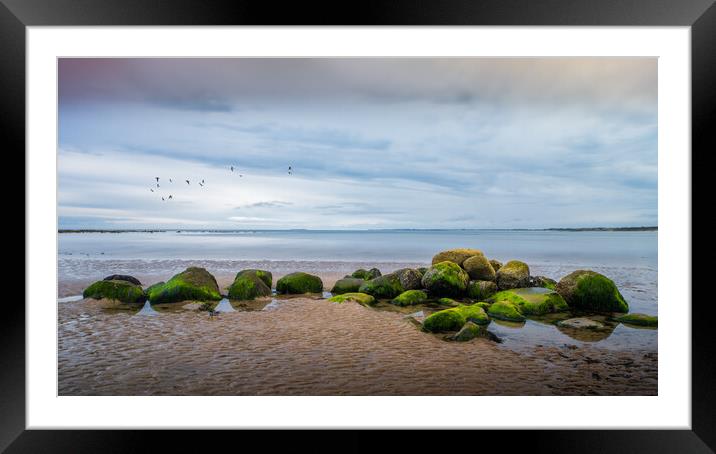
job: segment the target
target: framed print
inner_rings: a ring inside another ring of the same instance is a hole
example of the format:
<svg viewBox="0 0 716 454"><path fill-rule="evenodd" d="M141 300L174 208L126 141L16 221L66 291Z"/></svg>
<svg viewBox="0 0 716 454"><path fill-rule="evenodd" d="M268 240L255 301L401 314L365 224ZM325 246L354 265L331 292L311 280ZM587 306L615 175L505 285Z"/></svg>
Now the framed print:
<svg viewBox="0 0 716 454"><path fill-rule="evenodd" d="M530 4L529 15L522 2L366 5L351 15L307 3L278 10L252 2L152 4L128 2L4 2L2 9L5 128L12 149L26 157L26 311L10 310L4 320L3 430L0 441L9 452L54 451L92 452L100 445L132 450L139 429L547 429L515 432L515 444L550 446L550 451L713 451L713 377L706 307L692 296L691 209L692 150L706 149L714 107L712 42L716 10L709 2L665 3L604 2L599 13L580 2ZM368 432L337 433L353 450L370 446ZM146 431L143 437L164 439L164 432ZM172 432L183 445L189 434Z"/></svg>

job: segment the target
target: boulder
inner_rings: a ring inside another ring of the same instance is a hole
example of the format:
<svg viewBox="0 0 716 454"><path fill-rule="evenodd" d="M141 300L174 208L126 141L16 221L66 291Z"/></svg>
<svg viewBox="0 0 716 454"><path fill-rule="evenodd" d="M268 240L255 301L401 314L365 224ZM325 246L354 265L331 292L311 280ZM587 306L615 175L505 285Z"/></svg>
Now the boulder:
<svg viewBox="0 0 716 454"><path fill-rule="evenodd" d="M368 271L364 269L361 268L353 272L350 276L350 277L364 280L368 280Z"/></svg>
<svg viewBox="0 0 716 454"><path fill-rule="evenodd" d="M579 329L601 329L606 328L604 324L594 320L588 318L582 317L578 317L560 321L556 322L558 326L566 328Z"/></svg>
<svg viewBox="0 0 716 454"><path fill-rule="evenodd" d="M400 281L402 287L406 290L414 290L421 289L422 285L421 281L423 276L418 270L409 268L405 268L394 271L393 274L397 275Z"/></svg>
<svg viewBox="0 0 716 454"><path fill-rule="evenodd" d="M420 290L407 290L399 295L391 301L392 304L400 306L405 306L419 304L423 303L427 300L428 296L424 291Z"/></svg>
<svg viewBox="0 0 716 454"><path fill-rule="evenodd" d="M363 293L353 292L334 296L328 299L328 301L338 303L342 303L348 301L353 301L365 306L371 305L375 303L375 299L373 296Z"/></svg>
<svg viewBox="0 0 716 454"><path fill-rule="evenodd" d="M442 305L454 307L463 305L451 298L444 297L439 299L438 298L438 303Z"/></svg>
<svg viewBox="0 0 716 454"><path fill-rule="evenodd" d="M352 292L358 292L361 285L366 282L361 278L357 278L352 277L348 278L344 278L337 281L336 282L330 292L336 295Z"/></svg>
<svg viewBox="0 0 716 454"><path fill-rule="evenodd" d="M125 280L101 280L92 284L83 291L83 298L100 299L107 299L119 301L123 303L128 303L135 304L144 302L146 298L146 294L140 286Z"/></svg>
<svg viewBox="0 0 716 454"><path fill-rule="evenodd" d="M435 312L426 318L423 324L423 328L429 332L437 332L456 331L460 330L467 321L470 321L477 324L488 324L490 320L482 307L474 306L459 306Z"/></svg>
<svg viewBox="0 0 716 454"><path fill-rule="evenodd" d="M466 291L469 277L465 271L452 261L444 261L435 264L429 268L422 279L422 283L423 287L429 290L431 294L439 296L462 296Z"/></svg>
<svg viewBox="0 0 716 454"><path fill-rule="evenodd" d="M246 270L239 271L235 277L235 280L241 276L245 274L253 274L257 277L262 280L265 285L271 290L272 284L272 273L268 271L256 269L246 269Z"/></svg>
<svg viewBox="0 0 716 454"><path fill-rule="evenodd" d="M152 291L166 284L165 283L164 281L160 281L160 282L154 284L150 286L145 289L145 293L146 295L150 295Z"/></svg>
<svg viewBox="0 0 716 454"><path fill-rule="evenodd" d="M114 274L104 278L103 280L115 280L126 281L136 285L140 286L142 285L140 281L136 278L132 276L128 275Z"/></svg>
<svg viewBox="0 0 716 454"><path fill-rule="evenodd" d="M484 300L490 297L498 291L497 285L491 281L469 281L467 288L467 296L472 299L477 300Z"/></svg>
<svg viewBox="0 0 716 454"><path fill-rule="evenodd" d="M516 305L522 314L527 315L543 315L549 313L567 311L569 308L565 301L557 292L544 288L535 287L533 288L521 288L501 291L493 295L490 299L494 301L508 301Z"/></svg>
<svg viewBox="0 0 716 454"><path fill-rule="evenodd" d="M401 285L399 277L393 273L389 274L383 275L365 282L359 287L359 292L366 293L375 297L376 298L390 299L394 298L406 290Z"/></svg>
<svg viewBox="0 0 716 454"><path fill-rule="evenodd" d="M502 263L499 261L494 259L490 259L489 261L493 268L496 273L502 266Z"/></svg>
<svg viewBox="0 0 716 454"><path fill-rule="evenodd" d="M366 277L363 279L368 280L373 279L381 276L382 275L379 269L375 268L371 268L371 269L367 271Z"/></svg>
<svg viewBox="0 0 716 454"><path fill-rule="evenodd" d="M557 282L550 278L543 276L530 276L529 281L529 287L539 287L548 289L555 290Z"/></svg>
<svg viewBox="0 0 716 454"><path fill-rule="evenodd" d="M243 272L238 274L228 290L228 298L236 300L252 300L258 297L269 296L271 295L271 288L266 284L266 280L260 278L258 273L253 273L252 270L246 270L250 272ZM271 278L269 277L269 283Z"/></svg>
<svg viewBox="0 0 716 454"><path fill-rule="evenodd" d="M577 270L562 278L556 286L555 290L562 296L571 308L585 311L606 312L628 312L629 306L620 293L613 281L601 274L590 270Z"/></svg>
<svg viewBox="0 0 716 454"><path fill-rule="evenodd" d="M502 266L496 274L496 280L498 288L503 290L506 289L525 287L529 285L529 268L526 263L516 260L511 260Z"/></svg>
<svg viewBox="0 0 716 454"><path fill-rule="evenodd" d="M459 341L468 341L478 337L488 337L487 330L485 327L476 324L470 321L467 321L460 330L460 331L450 338L450 340Z"/></svg>
<svg viewBox="0 0 716 454"><path fill-rule="evenodd" d="M482 254L482 251L474 249L460 248L440 252L432 258L432 265L445 261L449 261L461 266L466 259L473 256L478 254Z"/></svg>
<svg viewBox="0 0 716 454"><path fill-rule="evenodd" d="M658 326L658 320L657 316L652 316L644 314L638 313L632 313L615 318L616 321L626 324L633 325L641 326L654 327Z"/></svg>
<svg viewBox="0 0 716 454"><path fill-rule="evenodd" d="M149 299L152 304L172 303L191 300L202 301L217 301L221 299L219 288L215 278L206 269L198 267L189 267L184 271L174 276L164 284L152 286L151 292L149 292Z"/></svg>
<svg viewBox="0 0 716 454"><path fill-rule="evenodd" d="M323 281L317 276L302 272L296 272L284 276L277 281L276 288L277 293L282 294L294 294L317 293L321 293L323 290Z"/></svg>
<svg viewBox="0 0 716 454"><path fill-rule="evenodd" d="M471 256L463 262L462 267L468 274L472 280L494 281L496 277L496 273L489 261L482 253Z"/></svg>
<svg viewBox="0 0 716 454"><path fill-rule="evenodd" d="M427 272L428 268L426 267L420 267L416 269L423 275Z"/></svg>
<svg viewBox="0 0 716 454"><path fill-rule="evenodd" d="M520 311L517 305L509 301L498 301L490 306L487 313L491 317L501 320L516 322L521 322L527 320Z"/></svg>

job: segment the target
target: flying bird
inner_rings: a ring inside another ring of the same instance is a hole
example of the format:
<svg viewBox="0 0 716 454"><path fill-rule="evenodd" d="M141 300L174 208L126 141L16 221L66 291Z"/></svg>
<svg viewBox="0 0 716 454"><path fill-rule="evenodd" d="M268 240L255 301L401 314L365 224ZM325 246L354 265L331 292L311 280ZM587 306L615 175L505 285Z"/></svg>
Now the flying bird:
<svg viewBox="0 0 716 454"><path fill-rule="evenodd" d="M157 185L155 186L159 187L161 186L157 183Z"/></svg>
<svg viewBox="0 0 716 454"><path fill-rule="evenodd" d="M288 166L288 174L291 175L292 173L292 167L290 166Z"/></svg>
<svg viewBox="0 0 716 454"><path fill-rule="evenodd" d="M201 183L197 183L202 187L203 187L203 184Z"/></svg>
<svg viewBox="0 0 716 454"><path fill-rule="evenodd" d="M189 180L185 180L188 185L190 184L190 181Z"/></svg>
<svg viewBox="0 0 716 454"><path fill-rule="evenodd" d="M150 191L153 192L154 192L154 189L150 188Z"/></svg>
<svg viewBox="0 0 716 454"><path fill-rule="evenodd" d="M234 170L234 166L230 166L231 171L233 172Z"/></svg>
<svg viewBox="0 0 716 454"><path fill-rule="evenodd" d="M172 183L173 182L171 178L169 178L170 183Z"/></svg>
<svg viewBox="0 0 716 454"><path fill-rule="evenodd" d="M205 183L204 179L202 179L201 182L203 185Z"/></svg>
<svg viewBox="0 0 716 454"><path fill-rule="evenodd" d="M164 197L162 197L162 201L165 201Z"/></svg>
<svg viewBox="0 0 716 454"><path fill-rule="evenodd" d="M169 195L168 199L172 199L173 198L172 195Z"/></svg>
<svg viewBox="0 0 716 454"><path fill-rule="evenodd" d="M155 177L156 181L158 182L160 178L159 177Z"/></svg>

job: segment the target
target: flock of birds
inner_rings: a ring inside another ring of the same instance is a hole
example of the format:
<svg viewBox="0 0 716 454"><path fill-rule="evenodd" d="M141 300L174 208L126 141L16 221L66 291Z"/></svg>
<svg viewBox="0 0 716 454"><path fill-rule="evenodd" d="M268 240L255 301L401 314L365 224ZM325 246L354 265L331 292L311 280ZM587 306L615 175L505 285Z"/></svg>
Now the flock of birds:
<svg viewBox="0 0 716 454"><path fill-rule="evenodd" d="M168 197L161 196L161 200L164 201L173 200L173 194L169 194ZM156 181L156 189L161 189L160 182L160 177L154 177ZM288 165L288 175L292 175L293 171L292 166ZM204 187L205 183L204 179L197 183L200 187ZM235 168L232 164L229 168L231 172L235 172ZM185 181L187 185L191 185L189 178L183 181ZM151 193L155 193L155 188L154 187L150 188ZM168 178L169 183L173 184L173 178ZM243 178L244 174L237 175L241 178Z"/></svg>

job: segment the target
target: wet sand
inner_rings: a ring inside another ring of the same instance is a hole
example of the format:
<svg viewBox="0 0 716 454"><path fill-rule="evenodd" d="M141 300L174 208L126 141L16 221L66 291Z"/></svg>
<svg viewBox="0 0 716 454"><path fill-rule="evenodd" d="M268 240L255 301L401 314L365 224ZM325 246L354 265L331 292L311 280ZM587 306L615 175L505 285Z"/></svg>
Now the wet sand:
<svg viewBox="0 0 716 454"><path fill-rule="evenodd" d="M100 307L102 303L86 300L58 304L59 395L657 395L657 352L645 350L616 351L588 345L536 346L531 350L517 352L483 338L461 343L444 341L440 336L422 333L399 312L379 311L353 303L337 304L324 300L301 297L283 300L259 310L226 313L210 318L206 312L184 310L152 316L136 316L131 311L109 311ZM258 310L271 299L256 302ZM333 284L325 279L327 289Z"/></svg>

